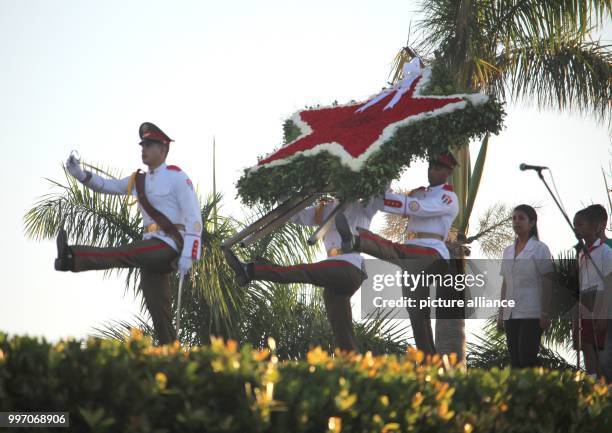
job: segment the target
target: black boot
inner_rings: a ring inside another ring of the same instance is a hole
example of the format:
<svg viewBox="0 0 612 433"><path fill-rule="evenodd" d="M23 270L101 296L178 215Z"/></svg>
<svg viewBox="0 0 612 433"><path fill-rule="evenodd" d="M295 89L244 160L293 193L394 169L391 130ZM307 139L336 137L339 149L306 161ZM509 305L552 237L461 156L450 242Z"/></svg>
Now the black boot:
<svg viewBox="0 0 612 433"><path fill-rule="evenodd" d="M346 217L342 212L335 217L335 223L336 229L340 235L342 242L341 246L343 253L349 253L354 251L356 247L356 242L358 241L358 237L353 234L350 228L348 221Z"/></svg>
<svg viewBox="0 0 612 433"><path fill-rule="evenodd" d="M68 271L72 270L72 262L73 260L72 253L67 241L67 234L65 230L61 228L58 233L56 240L57 250L57 257L54 264L55 270L60 271Z"/></svg>
<svg viewBox="0 0 612 433"><path fill-rule="evenodd" d="M227 262L230 267L234 272L236 276L236 279L240 286L247 286L253 277L249 271L249 265L239 260L238 258L229 247L224 247L223 252Z"/></svg>

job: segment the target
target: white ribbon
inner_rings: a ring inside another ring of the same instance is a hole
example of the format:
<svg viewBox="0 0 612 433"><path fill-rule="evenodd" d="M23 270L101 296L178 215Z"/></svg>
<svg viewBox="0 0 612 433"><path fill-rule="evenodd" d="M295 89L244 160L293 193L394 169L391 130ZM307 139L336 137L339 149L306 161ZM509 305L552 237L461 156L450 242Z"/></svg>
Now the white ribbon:
<svg viewBox="0 0 612 433"><path fill-rule="evenodd" d="M376 104L386 97L391 93L395 92L395 94L390 102L385 106L383 110L391 109L398 103L401 98L410 88L414 82L421 74L420 58L415 57L408 63L403 66L403 79L397 84L391 88L383 90L382 92L370 100L363 106L356 110L356 113L360 113L364 111L368 108Z"/></svg>

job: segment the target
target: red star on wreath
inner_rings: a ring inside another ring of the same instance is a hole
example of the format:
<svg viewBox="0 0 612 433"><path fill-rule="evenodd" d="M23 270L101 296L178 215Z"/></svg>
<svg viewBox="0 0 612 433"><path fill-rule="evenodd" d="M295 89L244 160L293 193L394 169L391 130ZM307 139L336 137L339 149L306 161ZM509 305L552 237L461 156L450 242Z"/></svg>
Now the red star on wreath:
<svg viewBox="0 0 612 433"><path fill-rule="evenodd" d="M339 157L344 164L357 171L369 156L394 134L398 127L433 116L465 107L465 99L470 99L474 102L484 102L488 98L484 95L420 96L420 91L429 76L419 69L418 73L408 77L398 86L362 103L300 111L294 115L292 119L302 131L302 136L259 161L258 168L271 163L284 164L297 155L311 156L322 151L326 151Z"/></svg>

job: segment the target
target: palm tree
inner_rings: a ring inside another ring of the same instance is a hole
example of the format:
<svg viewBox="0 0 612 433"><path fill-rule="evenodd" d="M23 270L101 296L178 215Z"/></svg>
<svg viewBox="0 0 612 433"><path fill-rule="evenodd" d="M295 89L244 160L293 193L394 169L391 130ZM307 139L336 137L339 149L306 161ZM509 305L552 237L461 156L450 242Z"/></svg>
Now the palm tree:
<svg viewBox="0 0 612 433"><path fill-rule="evenodd" d="M453 92L471 92L480 90L510 102L520 100L535 101L540 108L571 109L594 116L599 120L610 119L609 101L611 84L610 75L612 55L608 46L590 39L592 32L608 20L612 12L612 1L605 0L421 0L420 7L423 17L418 24L420 41L416 50L403 49L404 58L416 53L441 70L449 79L445 90ZM465 239L484 164L489 137L484 136L473 172L467 143L458 143L456 151L461 168L453 176L453 183L460 202L460 212L453 226L459 240ZM456 352L461 360L465 351L464 321L436 321L436 346L441 353ZM400 55L399 70L403 64Z"/></svg>

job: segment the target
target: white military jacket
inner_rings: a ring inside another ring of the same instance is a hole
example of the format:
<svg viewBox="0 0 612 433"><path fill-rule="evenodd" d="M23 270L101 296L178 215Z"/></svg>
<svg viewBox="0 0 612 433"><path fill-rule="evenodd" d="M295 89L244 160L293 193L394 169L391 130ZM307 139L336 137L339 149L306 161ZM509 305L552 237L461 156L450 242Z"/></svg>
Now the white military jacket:
<svg viewBox="0 0 612 433"><path fill-rule="evenodd" d="M183 252L179 251L175 241L162 230L153 231L144 234L143 239L157 238L166 243L182 255L196 260L200 258L202 221L200 206L190 178L178 167L164 163L158 167L145 173L145 193L152 206L166 216L172 223L184 225L185 230L179 230L184 239ZM130 185L131 176L120 179L108 179L92 173L92 178L84 184L94 191L117 195L131 195L137 197L135 183ZM139 208L145 227L156 223L139 204ZM132 191L127 191L130 186Z"/></svg>
<svg viewBox="0 0 612 433"><path fill-rule="evenodd" d="M605 282L600 276L600 272L605 280L612 271L612 249L598 238L588 249L591 260L581 251L579 255L579 287L581 292L595 291L599 294L596 302L604 302L607 304L603 310L601 305L595 310L595 314L591 314L586 308L582 307L581 310L582 317L586 318L590 317L612 319L612 288L606 286ZM612 333L612 330L607 331Z"/></svg>
<svg viewBox="0 0 612 433"><path fill-rule="evenodd" d="M355 202L348 205L344 212L352 232L357 235L356 227L368 229L373 218L377 211L381 209L380 200L375 199L366 204L362 202ZM324 204L322 208L317 205L310 206L292 217L292 222L303 225L310 226L319 226L322 220L326 218L339 203L336 199ZM331 227L323 237L323 241L326 251L336 249L341 250L341 237L337 230L333 221ZM363 260L360 254L356 252L329 256L326 260L342 260L348 262L362 270Z"/></svg>
<svg viewBox="0 0 612 433"><path fill-rule="evenodd" d="M436 233L446 240L452 224L458 213L458 199L451 186L446 184L436 186L427 188L423 187L413 191L410 195L387 192L384 197L384 212L392 213L410 217L407 226L407 232L419 232ZM432 238L414 238L405 243L433 248L445 259L450 259L450 254L443 240Z"/></svg>

